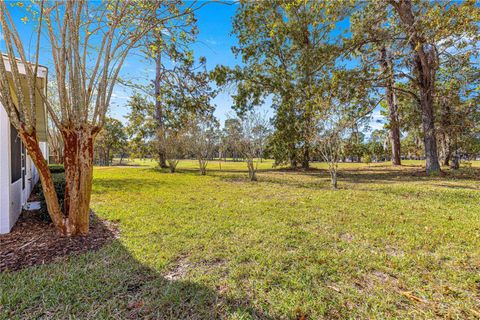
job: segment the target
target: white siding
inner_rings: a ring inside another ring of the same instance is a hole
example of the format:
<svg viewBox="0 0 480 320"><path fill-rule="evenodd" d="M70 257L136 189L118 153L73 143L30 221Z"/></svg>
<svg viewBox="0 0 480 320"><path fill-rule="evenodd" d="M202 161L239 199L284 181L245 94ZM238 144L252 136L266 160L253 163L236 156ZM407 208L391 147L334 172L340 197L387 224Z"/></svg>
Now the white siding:
<svg viewBox="0 0 480 320"><path fill-rule="evenodd" d="M11 184L10 130L10 122L4 109L0 104L0 234L8 233L14 225L21 213L22 207L27 201L33 188L39 179L38 173L31 159L27 155L25 173L25 188L22 187L22 178ZM41 147L43 152L47 153L47 146L45 142L41 142Z"/></svg>
<svg viewBox="0 0 480 320"><path fill-rule="evenodd" d="M8 233L10 230L10 126L8 117L3 107L0 104L0 233Z"/></svg>

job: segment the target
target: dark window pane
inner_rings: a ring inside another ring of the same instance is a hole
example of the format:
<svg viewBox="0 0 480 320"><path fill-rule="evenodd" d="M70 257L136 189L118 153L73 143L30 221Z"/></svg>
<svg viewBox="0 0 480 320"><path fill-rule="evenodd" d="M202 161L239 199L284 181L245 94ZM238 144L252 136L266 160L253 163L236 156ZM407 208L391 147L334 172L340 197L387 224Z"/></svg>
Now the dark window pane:
<svg viewBox="0 0 480 320"><path fill-rule="evenodd" d="M16 182L21 178L22 174L22 165L21 144L21 140L16 129L12 125L10 126L11 130L10 136L11 142L11 171L12 183Z"/></svg>
<svg viewBox="0 0 480 320"><path fill-rule="evenodd" d="M22 189L25 189L25 185L26 167L26 151L24 146L22 142L21 150L22 164Z"/></svg>

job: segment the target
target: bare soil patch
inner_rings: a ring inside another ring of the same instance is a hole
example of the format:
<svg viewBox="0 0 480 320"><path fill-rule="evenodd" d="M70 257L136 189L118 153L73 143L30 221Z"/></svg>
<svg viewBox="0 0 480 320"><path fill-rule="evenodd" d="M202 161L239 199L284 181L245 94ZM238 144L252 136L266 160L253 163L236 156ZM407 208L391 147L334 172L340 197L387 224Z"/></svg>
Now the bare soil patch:
<svg viewBox="0 0 480 320"><path fill-rule="evenodd" d="M24 211L15 225L10 234L0 235L0 272L16 271L31 266L47 264L67 255L76 254L97 250L110 241L118 237L118 230L114 223L102 220L91 212L91 218L90 233L86 236L69 237L65 236L60 236L56 231L51 223L43 221L39 216L38 212L34 211Z"/></svg>

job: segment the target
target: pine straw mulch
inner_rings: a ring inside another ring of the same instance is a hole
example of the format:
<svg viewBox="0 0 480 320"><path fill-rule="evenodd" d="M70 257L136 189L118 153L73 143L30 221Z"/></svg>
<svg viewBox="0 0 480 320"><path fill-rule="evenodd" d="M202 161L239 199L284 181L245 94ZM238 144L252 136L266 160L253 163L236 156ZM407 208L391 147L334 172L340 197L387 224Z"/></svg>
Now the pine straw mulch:
<svg viewBox="0 0 480 320"><path fill-rule="evenodd" d="M0 235L0 272L16 271L30 266L47 264L67 255L83 253L89 251L96 251L107 243L118 237L118 230L115 224L111 222L103 220L91 213L90 231L87 236L68 237L59 235L51 223L42 221L36 211L24 211L10 233L4 235Z"/></svg>

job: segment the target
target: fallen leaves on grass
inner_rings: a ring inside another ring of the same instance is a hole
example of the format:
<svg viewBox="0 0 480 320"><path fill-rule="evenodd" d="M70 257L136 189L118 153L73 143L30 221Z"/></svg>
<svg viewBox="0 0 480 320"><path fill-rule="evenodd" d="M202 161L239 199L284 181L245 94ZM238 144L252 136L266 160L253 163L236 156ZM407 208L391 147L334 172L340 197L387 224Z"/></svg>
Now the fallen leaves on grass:
<svg viewBox="0 0 480 320"><path fill-rule="evenodd" d="M413 301L417 302L426 303L427 301L417 296L416 296L410 292L404 291L400 291L400 293L410 300Z"/></svg>

